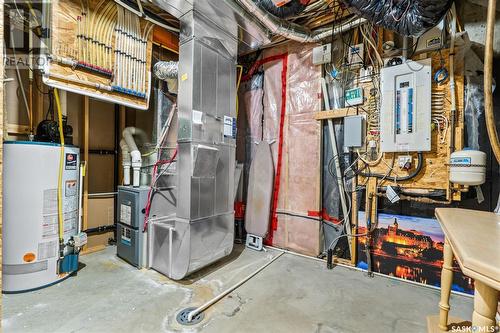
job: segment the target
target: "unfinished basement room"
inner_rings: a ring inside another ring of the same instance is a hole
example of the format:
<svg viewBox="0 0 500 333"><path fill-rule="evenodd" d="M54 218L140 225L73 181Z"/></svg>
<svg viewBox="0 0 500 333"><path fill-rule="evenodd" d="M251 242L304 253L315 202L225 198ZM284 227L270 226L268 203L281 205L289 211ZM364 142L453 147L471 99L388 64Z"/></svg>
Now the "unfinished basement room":
<svg viewBox="0 0 500 333"><path fill-rule="evenodd" d="M0 331L7 333L270 333L500 333L500 0L0 0L0 47L2 51L0 97L0 222L1 274Z"/></svg>

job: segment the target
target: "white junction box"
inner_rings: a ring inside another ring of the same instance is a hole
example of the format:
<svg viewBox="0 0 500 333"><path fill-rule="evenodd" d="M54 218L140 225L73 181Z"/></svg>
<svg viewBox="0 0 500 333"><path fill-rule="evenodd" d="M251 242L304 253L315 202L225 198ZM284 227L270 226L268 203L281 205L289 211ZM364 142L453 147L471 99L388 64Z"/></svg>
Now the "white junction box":
<svg viewBox="0 0 500 333"><path fill-rule="evenodd" d="M431 147L431 58L420 61L408 61L400 65L386 67L381 70L381 152L397 152L430 151Z"/></svg>
<svg viewBox="0 0 500 333"><path fill-rule="evenodd" d="M314 65L319 65L329 63L331 62L331 44L326 44L313 48L313 50L312 61Z"/></svg>

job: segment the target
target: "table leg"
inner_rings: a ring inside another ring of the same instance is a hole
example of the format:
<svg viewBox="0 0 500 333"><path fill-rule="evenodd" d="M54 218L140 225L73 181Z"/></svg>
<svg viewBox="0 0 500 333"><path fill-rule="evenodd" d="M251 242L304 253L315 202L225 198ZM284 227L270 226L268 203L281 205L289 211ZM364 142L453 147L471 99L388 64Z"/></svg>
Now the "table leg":
<svg viewBox="0 0 500 333"><path fill-rule="evenodd" d="M439 304L440 311L439 318L439 328L444 331L448 331L448 314L450 309L449 300L450 296L453 277L452 265L453 263L453 254L451 246L447 238L445 240L443 255L443 265L441 275L441 298Z"/></svg>
<svg viewBox="0 0 500 333"><path fill-rule="evenodd" d="M492 288L478 280L475 280L474 310L472 318L472 324L473 328L478 328L489 329L495 326L495 317L497 308L498 300L498 291ZM479 329L478 332L482 332L484 330ZM487 329L483 332L489 332Z"/></svg>

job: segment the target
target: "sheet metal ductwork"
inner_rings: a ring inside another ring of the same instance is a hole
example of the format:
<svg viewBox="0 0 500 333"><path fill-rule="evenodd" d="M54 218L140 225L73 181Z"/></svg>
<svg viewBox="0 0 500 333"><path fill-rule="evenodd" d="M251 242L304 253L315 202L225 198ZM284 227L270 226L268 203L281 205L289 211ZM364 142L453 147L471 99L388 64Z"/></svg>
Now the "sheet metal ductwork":
<svg viewBox="0 0 500 333"><path fill-rule="evenodd" d="M200 0L194 2L194 7L180 16L181 29L178 71L179 75L178 108L178 125L177 160L176 167L164 173L157 182L158 191L153 196L148 230L149 244L149 266L175 280L182 279L191 273L208 265L231 253L233 245L234 229L234 202L233 198L235 165L236 67L238 44L236 27L227 29L221 27L231 27L223 22L217 24L208 19L214 17L196 7L197 2L216 4L215 0Z"/></svg>
<svg viewBox="0 0 500 333"><path fill-rule="evenodd" d="M354 19L341 25L336 26L335 29L329 28L310 31L299 25L278 18L261 8L252 0L234 0L250 14L253 16L265 27L273 34L279 35L288 39L304 43L310 43L319 42L324 39L341 32L345 32L366 22L366 19L362 18ZM227 1L234 1L232 0L224 0Z"/></svg>
<svg viewBox="0 0 500 333"><path fill-rule="evenodd" d="M372 22L387 29L395 31L401 35L418 37L428 30L436 25L444 16L449 9L453 1L449 0L439 1L441 0L343 0L344 3L352 8L354 12Z"/></svg>

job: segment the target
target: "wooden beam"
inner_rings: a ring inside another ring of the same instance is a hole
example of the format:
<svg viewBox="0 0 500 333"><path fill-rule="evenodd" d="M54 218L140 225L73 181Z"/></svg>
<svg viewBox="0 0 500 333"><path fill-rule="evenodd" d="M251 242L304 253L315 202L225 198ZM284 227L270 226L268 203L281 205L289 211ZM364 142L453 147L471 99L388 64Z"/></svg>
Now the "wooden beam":
<svg viewBox="0 0 500 333"><path fill-rule="evenodd" d="M84 96L84 103L82 119L81 138L81 143L83 150L83 156L81 156L81 160L84 165L83 190L83 196L82 200L83 204L82 221L82 229L85 230L88 228L88 188L89 180L88 176L89 166L88 162L89 160L89 108L90 100L88 96ZM86 251L86 245L83 250Z"/></svg>
<svg viewBox="0 0 500 333"><path fill-rule="evenodd" d="M125 113L126 108L120 104L119 109L119 128L117 129L121 135L126 126L126 111ZM118 183L120 184L124 184L122 183L123 179L123 169L122 160L123 158L122 153L120 148L118 156L119 160L118 177Z"/></svg>
<svg viewBox="0 0 500 333"><path fill-rule="evenodd" d="M30 126L25 125L11 124L7 124L7 133L10 134L15 134L13 135L19 134L23 135L30 134Z"/></svg>
<svg viewBox="0 0 500 333"><path fill-rule="evenodd" d="M44 98L43 89L44 85L42 81L42 76L35 73L34 80L35 86L40 88L33 89L33 92L35 96L34 99L33 115L34 123L33 121L34 130L35 132L37 126L44 118Z"/></svg>
<svg viewBox="0 0 500 333"><path fill-rule="evenodd" d="M325 111L315 112L314 115L313 113L314 119L319 120L336 119L345 117L349 116L353 116L358 114L358 112L356 108L344 108L342 109L331 110Z"/></svg>

